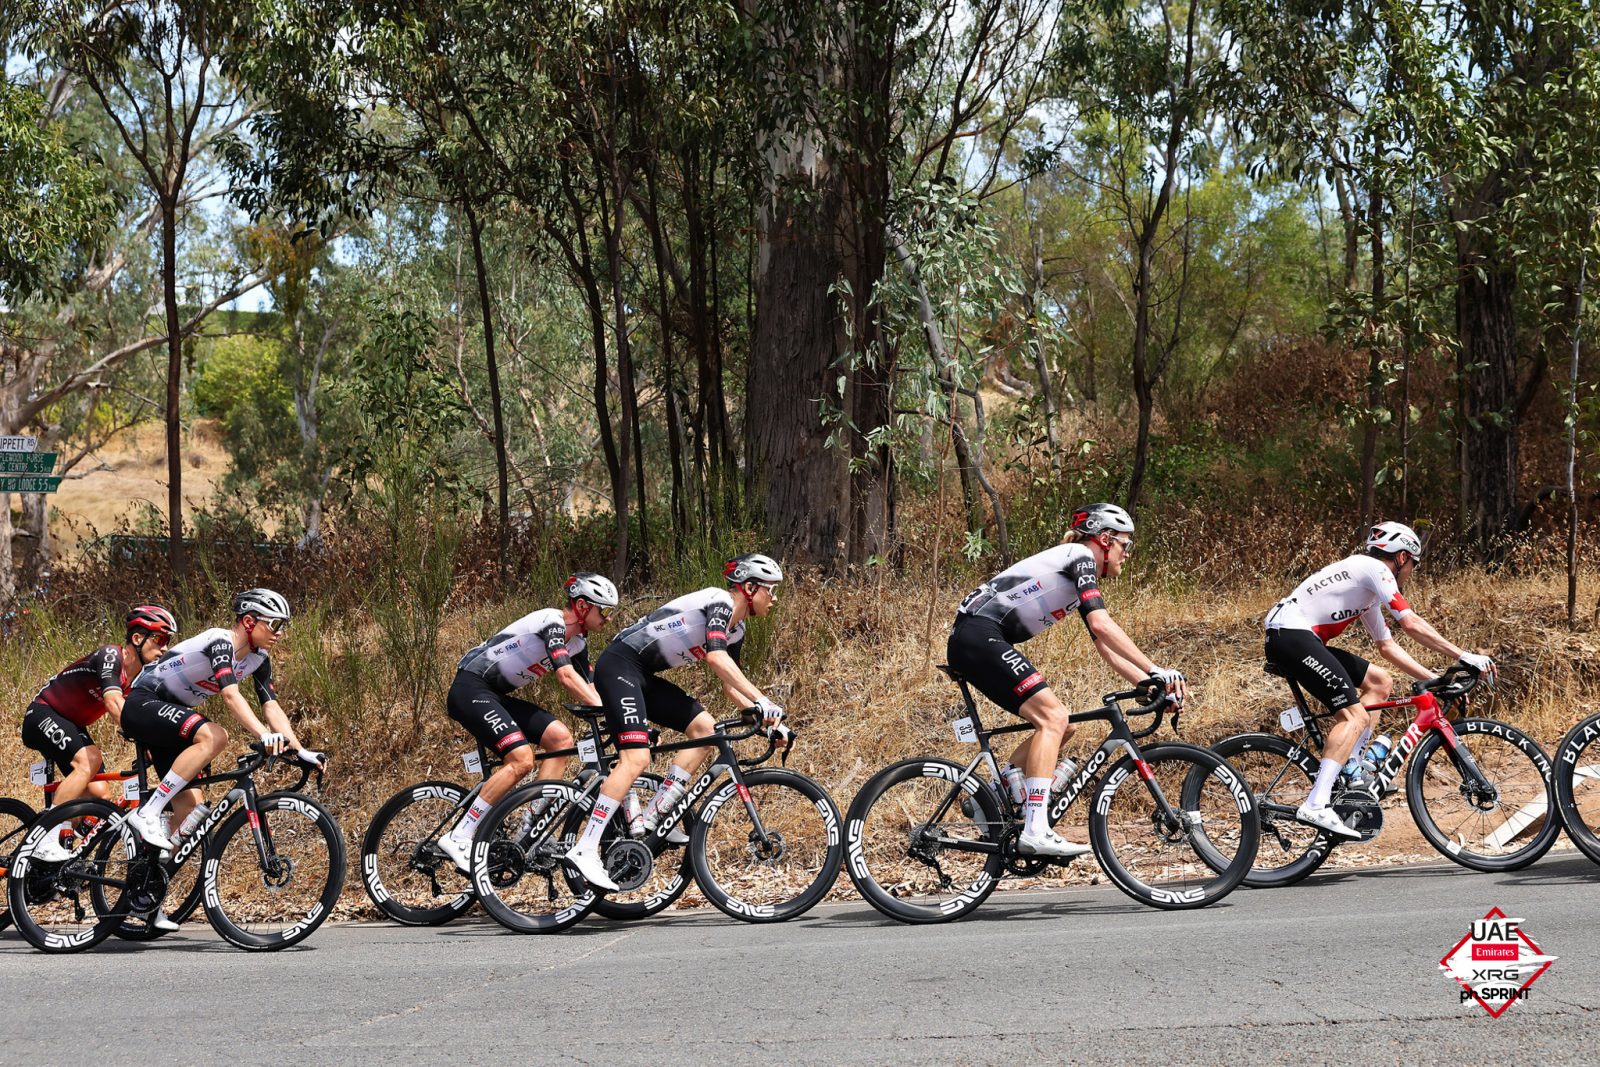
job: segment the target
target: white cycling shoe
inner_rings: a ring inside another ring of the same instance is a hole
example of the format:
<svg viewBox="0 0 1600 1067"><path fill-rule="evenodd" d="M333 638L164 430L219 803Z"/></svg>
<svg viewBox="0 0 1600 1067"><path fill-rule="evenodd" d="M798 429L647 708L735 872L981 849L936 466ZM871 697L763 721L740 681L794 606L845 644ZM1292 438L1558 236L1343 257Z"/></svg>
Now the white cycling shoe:
<svg viewBox="0 0 1600 1067"><path fill-rule="evenodd" d="M36 844L32 852L32 857L35 861L47 863L61 863L70 859L72 854L60 841L61 832L65 824L53 829Z"/></svg>
<svg viewBox="0 0 1600 1067"><path fill-rule="evenodd" d="M597 851L585 851L575 846L563 858L576 869L590 887L598 891L609 892L616 891L619 887L609 876Z"/></svg>
<svg viewBox="0 0 1600 1067"><path fill-rule="evenodd" d="M181 929L181 925L169 918L164 910L158 908L152 916L134 913L135 917L147 921L151 927L166 932L174 932Z"/></svg>
<svg viewBox="0 0 1600 1067"><path fill-rule="evenodd" d="M1032 834L1025 831L1019 836L1018 849L1020 853L1058 858L1072 858L1092 852L1090 845L1069 842L1053 831L1048 829L1038 834Z"/></svg>
<svg viewBox="0 0 1600 1067"><path fill-rule="evenodd" d="M1362 836L1360 832L1346 824L1331 807L1313 808L1304 804L1296 811L1296 822L1350 839L1358 839Z"/></svg>
<svg viewBox="0 0 1600 1067"><path fill-rule="evenodd" d="M464 874L470 874L472 842L462 843L449 833L445 833L436 842L438 848L451 860L459 871Z"/></svg>
<svg viewBox="0 0 1600 1067"><path fill-rule="evenodd" d="M148 844L155 848L169 852L175 851L175 847L164 831L160 816L147 816L141 811L135 811L126 819L126 825Z"/></svg>

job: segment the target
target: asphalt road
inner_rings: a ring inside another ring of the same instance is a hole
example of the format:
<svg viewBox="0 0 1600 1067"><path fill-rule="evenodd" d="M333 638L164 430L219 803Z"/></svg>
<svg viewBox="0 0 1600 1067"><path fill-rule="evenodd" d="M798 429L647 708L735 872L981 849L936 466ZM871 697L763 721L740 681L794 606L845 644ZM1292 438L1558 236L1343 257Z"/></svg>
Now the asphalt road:
<svg viewBox="0 0 1600 1067"><path fill-rule="evenodd" d="M967 922L920 929L892 924L860 902L826 906L786 926L749 926L711 912L675 913L633 926L593 920L551 937L516 936L472 918L432 931L366 924L326 926L295 951L252 955L229 948L202 925L147 946L111 942L87 954L51 958L32 952L13 931L0 934L0 1062L345 1063L739 1063L1244 1063L1432 1064L1593 1062L1600 1043L1600 867L1569 854L1510 876L1486 876L1443 865L1319 875L1293 890L1237 892L1216 907L1180 914L1152 911L1107 888L997 895ZM1500 1020L1466 1004L1437 962L1489 907L1525 920L1525 930L1556 962Z"/></svg>

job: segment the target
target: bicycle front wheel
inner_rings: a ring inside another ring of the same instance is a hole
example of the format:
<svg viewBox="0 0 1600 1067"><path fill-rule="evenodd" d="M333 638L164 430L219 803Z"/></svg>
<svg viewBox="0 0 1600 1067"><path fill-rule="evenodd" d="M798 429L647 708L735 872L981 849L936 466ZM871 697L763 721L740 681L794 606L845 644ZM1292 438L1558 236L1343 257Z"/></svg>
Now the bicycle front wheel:
<svg viewBox="0 0 1600 1067"><path fill-rule="evenodd" d="M713 791L701 805L689 845L697 882L709 901L727 915L751 923L781 922L803 914L824 898L837 879L843 856L841 820L836 804L821 785L799 772L779 769L758 769L743 775L743 788L731 778Z"/></svg>
<svg viewBox="0 0 1600 1067"><path fill-rule="evenodd" d="M437 846L438 838L452 829L456 819L464 813L466 790L450 781L427 781L402 789L379 809L363 838L361 849L361 875L368 897L389 918L404 925L429 926L447 923L470 909L474 899L469 880Z"/></svg>
<svg viewBox="0 0 1600 1067"><path fill-rule="evenodd" d="M280 791L258 798L259 834L247 819L248 812L240 809L224 822L203 861L204 904L207 917L220 936L237 947L257 951L279 950L297 944L317 929L331 912L342 890L346 861L343 833L332 816L319 802L301 794Z"/></svg>
<svg viewBox="0 0 1600 1067"><path fill-rule="evenodd" d="M78 952L104 941L127 914L103 913L94 906L104 900L107 887L114 897L127 891L133 874L131 860L140 851L129 836L125 840L120 810L100 799L86 798L48 809L30 821L10 861L7 888L8 905L19 932L38 950L54 953ZM64 821L75 827L68 860L58 863L34 860L32 851Z"/></svg>
<svg viewBox="0 0 1600 1067"><path fill-rule="evenodd" d="M1230 736L1210 747L1238 771L1255 798L1260 824L1260 843L1255 863L1242 882L1247 888L1274 888L1296 884L1318 869L1330 854L1336 842L1332 835L1296 821L1296 811L1310 793L1320 760L1303 746L1275 734L1255 733ZM1193 807L1186 798L1184 807Z"/></svg>
<svg viewBox="0 0 1600 1067"><path fill-rule="evenodd" d="M576 841L573 833L562 832L575 811L585 819L593 807L594 794L582 791L567 781L537 780L518 787L500 799L482 819L473 842L472 885L483 908L501 925L520 934L557 932L578 922L593 909L597 895L563 860Z"/></svg>
<svg viewBox="0 0 1600 1067"><path fill-rule="evenodd" d="M1462 719L1453 724L1458 746L1452 750L1441 731L1432 730L1415 751L1407 779L1407 800L1418 827L1430 843L1445 856L1467 868L1482 872L1502 872L1524 868L1547 853L1561 830L1551 791L1552 763L1541 747L1524 733L1506 724L1486 719Z"/></svg>
<svg viewBox="0 0 1600 1067"><path fill-rule="evenodd" d="M858 892L881 913L902 922L924 924L951 921L972 912L996 889L1005 867L1000 848L1004 822L992 791L975 778L963 778L964 768L949 760L921 757L892 765L870 778L854 798L846 818L847 871ZM970 782L973 792L963 790Z"/></svg>
<svg viewBox="0 0 1600 1067"><path fill-rule="evenodd" d="M1091 844L1108 877L1123 891L1140 902L1162 909L1191 909L1215 903L1243 881L1255 860L1260 837L1254 797L1231 764L1210 750L1178 742L1144 748L1141 762L1125 755L1106 772L1098 788L1089 819Z"/></svg>
<svg viewBox="0 0 1600 1067"><path fill-rule="evenodd" d="M4 930L12 922L9 902L4 892L4 888L12 857L20 846L26 828L36 813L26 802L14 798L0 797L0 930Z"/></svg>
<svg viewBox="0 0 1600 1067"><path fill-rule="evenodd" d="M1600 750L1592 747L1600 737L1600 713L1585 719L1570 730L1558 746L1555 762L1555 793L1562 820L1573 843L1594 862L1600 863Z"/></svg>

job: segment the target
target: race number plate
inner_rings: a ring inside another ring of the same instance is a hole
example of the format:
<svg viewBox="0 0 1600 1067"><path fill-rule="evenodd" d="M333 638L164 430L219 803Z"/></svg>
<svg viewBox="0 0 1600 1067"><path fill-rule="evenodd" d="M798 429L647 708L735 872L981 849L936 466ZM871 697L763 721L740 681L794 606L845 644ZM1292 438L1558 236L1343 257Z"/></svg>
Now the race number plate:
<svg viewBox="0 0 1600 1067"><path fill-rule="evenodd" d="M584 738L577 742L577 751L580 759L586 763L598 763L598 753L596 743L593 738Z"/></svg>
<svg viewBox="0 0 1600 1067"><path fill-rule="evenodd" d="M1292 707L1284 710L1280 715L1280 722L1283 728L1288 731L1297 731L1304 727L1303 717L1298 707Z"/></svg>
<svg viewBox="0 0 1600 1067"><path fill-rule="evenodd" d="M30 765L30 780L32 784L42 786L49 783L49 765L47 760L40 760Z"/></svg>
<svg viewBox="0 0 1600 1067"><path fill-rule="evenodd" d="M963 716L951 721L952 730L957 741L963 743L977 743L977 731L970 716Z"/></svg>
<svg viewBox="0 0 1600 1067"><path fill-rule="evenodd" d="M124 800L129 801L138 801L140 798L140 784L137 778L130 778L124 780L122 784L122 791Z"/></svg>
<svg viewBox="0 0 1600 1067"><path fill-rule="evenodd" d="M476 749L462 754L462 761L467 772L475 774L482 774L482 765L480 755Z"/></svg>

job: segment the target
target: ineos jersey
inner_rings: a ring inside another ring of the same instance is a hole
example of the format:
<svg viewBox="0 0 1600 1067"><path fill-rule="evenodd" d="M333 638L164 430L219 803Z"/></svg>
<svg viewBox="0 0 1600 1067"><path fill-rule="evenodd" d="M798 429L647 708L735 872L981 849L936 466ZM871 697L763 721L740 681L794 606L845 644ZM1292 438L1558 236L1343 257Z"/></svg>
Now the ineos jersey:
<svg viewBox="0 0 1600 1067"><path fill-rule="evenodd" d="M732 594L727 588L709 587L674 599L619 633L612 644L629 650L642 666L653 672L694 663L713 651L727 651L737 659L737 650L745 635L745 624L729 627L734 607Z"/></svg>
<svg viewBox="0 0 1600 1067"><path fill-rule="evenodd" d="M963 600L958 612L993 620L1012 644L1023 642L1065 618L1075 607L1083 618L1105 606L1098 588L1099 576L1092 551L1082 544L1058 545L1024 559L978 587Z"/></svg>
<svg viewBox="0 0 1600 1067"><path fill-rule="evenodd" d="M35 703L42 703L80 727L86 727L105 714L104 694L109 691L124 691L129 681L121 646L105 645L78 659L49 680L35 698Z"/></svg>
<svg viewBox="0 0 1600 1067"><path fill-rule="evenodd" d="M265 652L254 650L237 659L231 632L222 628L212 628L174 645L156 662L146 667L133 683L135 688L155 691L164 699L192 708L230 685L237 684L248 676L254 681L257 694L262 703L277 698L271 683L271 664Z"/></svg>
<svg viewBox="0 0 1600 1067"><path fill-rule="evenodd" d="M1303 629L1312 631L1325 642L1341 633L1358 617L1374 641L1383 641L1391 636L1383 615L1385 610L1398 621L1412 610L1401 594L1394 574L1386 564L1371 556L1354 555L1322 569L1309 578L1293 593L1276 604L1264 621L1268 629Z"/></svg>
<svg viewBox="0 0 1600 1067"><path fill-rule="evenodd" d="M581 633L568 639L563 612L552 607L535 611L518 620L467 653L458 665L458 669L480 676L497 692L508 693L566 665L574 665L582 677L589 677L585 638Z"/></svg>

